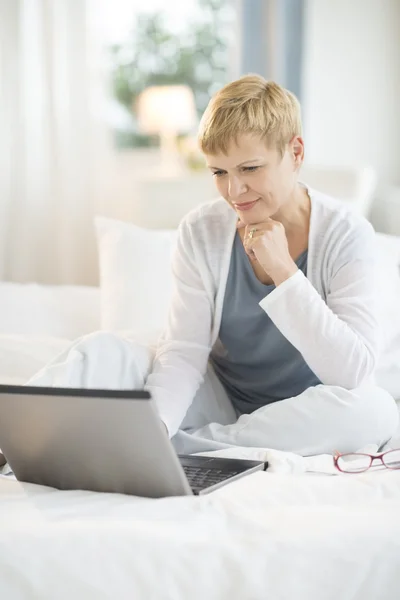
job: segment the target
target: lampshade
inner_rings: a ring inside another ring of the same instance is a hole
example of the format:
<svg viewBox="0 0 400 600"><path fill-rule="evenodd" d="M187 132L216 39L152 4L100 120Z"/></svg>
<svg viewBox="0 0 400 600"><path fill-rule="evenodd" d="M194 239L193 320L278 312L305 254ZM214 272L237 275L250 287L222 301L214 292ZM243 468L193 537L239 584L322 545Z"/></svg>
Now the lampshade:
<svg viewBox="0 0 400 600"><path fill-rule="evenodd" d="M147 134L158 134L168 132L176 134L189 131L197 125L197 116L193 92L187 85L172 85L170 86L154 86L146 88L139 96L136 108L136 113L138 121L138 125L141 132Z"/></svg>

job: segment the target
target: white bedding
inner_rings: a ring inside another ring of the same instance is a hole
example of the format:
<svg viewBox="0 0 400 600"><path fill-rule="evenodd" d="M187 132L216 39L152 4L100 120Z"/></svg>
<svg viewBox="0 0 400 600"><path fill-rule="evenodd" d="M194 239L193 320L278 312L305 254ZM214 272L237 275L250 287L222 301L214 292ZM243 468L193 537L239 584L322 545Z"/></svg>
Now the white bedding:
<svg viewBox="0 0 400 600"><path fill-rule="evenodd" d="M81 492L61 492L18 483L7 478L0 478L0 597L9 600L117 599L230 600L332 600L397 600L400 587L400 472L379 472L360 475L338 475L329 456L303 458L292 454L263 449L231 448L214 454L268 459L271 466L269 472L254 474L203 498L174 498L151 500L116 495ZM105 368L110 382L117 374L122 386L132 375L129 360L109 360L103 369L91 369L90 360L84 360L75 350L41 373L37 384L54 385L68 362L69 383L96 387Z"/></svg>
<svg viewBox="0 0 400 600"><path fill-rule="evenodd" d="M400 472L381 472L373 474L338 476L304 474L258 473L231 484L205 497L149 500L117 495L82 492L60 492L41 487L22 484L0 477L0 597L9 600L97 600L101 598L157 600L259 600L398 600L400 584Z"/></svg>
<svg viewBox="0 0 400 600"><path fill-rule="evenodd" d="M12 334L4 334L0 336L0 383L5 384L20 385L24 384L47 363L64 350L71 342L65 339L47 336Z"/></svg>
<svg viewBox="0 0 400 600"><path fill-rule="evenodd" d="M34 283L23 283L0 282L0 333L43 337L48 336L72 340L80 336L100 328L100 289L95 287L71 285L42 285Z"/></svg>

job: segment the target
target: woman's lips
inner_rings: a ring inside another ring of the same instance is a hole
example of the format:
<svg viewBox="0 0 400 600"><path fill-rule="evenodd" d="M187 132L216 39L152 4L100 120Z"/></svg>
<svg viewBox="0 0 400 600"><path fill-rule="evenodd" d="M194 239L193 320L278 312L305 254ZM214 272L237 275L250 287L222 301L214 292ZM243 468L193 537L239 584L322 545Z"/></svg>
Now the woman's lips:
<svg viewBox="0 0 400 600"><path fill-rule="evenodd" d="M249 210L258 202L258 198L257 200L251 202L245 203L238 203L234 204L235 208L240 211L244 211Z"/></svg>

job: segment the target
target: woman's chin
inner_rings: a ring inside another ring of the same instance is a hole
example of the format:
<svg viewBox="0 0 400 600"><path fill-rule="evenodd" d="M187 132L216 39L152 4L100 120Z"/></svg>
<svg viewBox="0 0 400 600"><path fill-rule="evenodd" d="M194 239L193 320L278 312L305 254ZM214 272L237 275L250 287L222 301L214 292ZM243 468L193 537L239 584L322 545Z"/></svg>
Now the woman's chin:
<svg viewBox="0 0 400 600"><path fill-rule="evenodd" d="M244 213L237 211L237 215L241 222L245 225L253 225L258 223L262 223L268 221L268 219L272 217L272 214L267 210L253 210L251 211L247 211Z"/></svg>

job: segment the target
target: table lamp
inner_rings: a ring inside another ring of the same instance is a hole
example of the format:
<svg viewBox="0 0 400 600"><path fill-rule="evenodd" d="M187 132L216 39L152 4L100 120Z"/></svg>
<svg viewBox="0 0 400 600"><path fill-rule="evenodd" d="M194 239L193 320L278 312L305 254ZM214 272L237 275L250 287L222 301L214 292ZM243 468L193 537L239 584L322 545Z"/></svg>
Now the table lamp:
<svg viewBox="0 0 400 600"><path fill-rule="evenodd" d="M188 86L184 85L149 86L139 96L136 107L136 114L139 128L141 132L150 135L158 134L160 138L161 158L161 173L166 176L176 176L182 169L176 143L177 134L190 132L197 124L197 116L193 92Z"/></svg>

